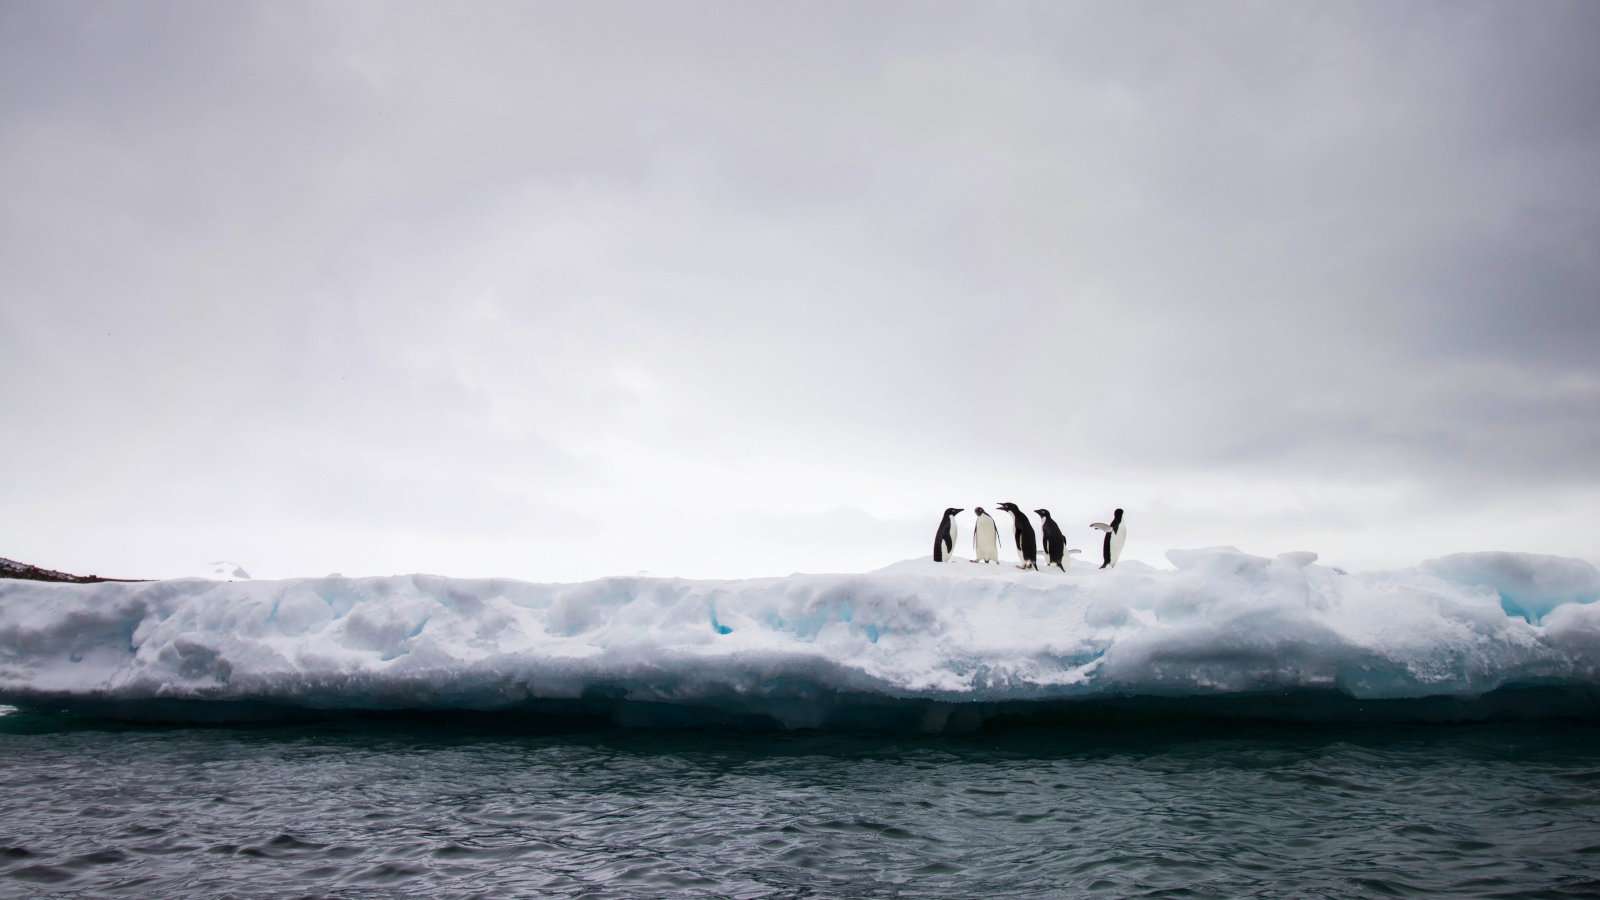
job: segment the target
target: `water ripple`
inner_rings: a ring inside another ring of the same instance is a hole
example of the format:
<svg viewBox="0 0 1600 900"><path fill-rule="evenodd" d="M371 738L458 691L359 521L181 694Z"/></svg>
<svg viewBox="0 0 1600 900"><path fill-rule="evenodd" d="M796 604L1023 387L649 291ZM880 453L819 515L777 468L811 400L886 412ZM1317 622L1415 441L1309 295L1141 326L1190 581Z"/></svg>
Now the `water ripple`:
<svg viewBox="0 0 1600 900"><path fill-rule="evenodd" d="M1268 731L1184 736L1038 734L946 739L615 733L556 737L391 727L367 729L0 731L0 896L77 896L122 893L168 897L338 895L666 897L920 896L1394 896L1426 893L1578 896L1597 887L1592 873L1600 850L1600 733L1592 728L1403 730L1363 736Z"/></svg>

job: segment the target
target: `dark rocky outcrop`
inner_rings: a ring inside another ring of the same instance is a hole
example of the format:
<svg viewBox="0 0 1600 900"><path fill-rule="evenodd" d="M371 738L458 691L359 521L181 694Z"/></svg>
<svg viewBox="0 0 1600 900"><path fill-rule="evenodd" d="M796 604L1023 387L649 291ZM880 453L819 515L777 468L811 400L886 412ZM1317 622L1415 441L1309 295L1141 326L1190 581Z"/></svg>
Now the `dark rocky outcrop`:
<svg viewBox="0 0 1600 900"><path fill-rule="evenodd" d="M107 578L94 575L81 576L48 569L0 557L0 578L6 578L50 582L80 583L129 582L140 581L144 579L129 579Z"/></svg>

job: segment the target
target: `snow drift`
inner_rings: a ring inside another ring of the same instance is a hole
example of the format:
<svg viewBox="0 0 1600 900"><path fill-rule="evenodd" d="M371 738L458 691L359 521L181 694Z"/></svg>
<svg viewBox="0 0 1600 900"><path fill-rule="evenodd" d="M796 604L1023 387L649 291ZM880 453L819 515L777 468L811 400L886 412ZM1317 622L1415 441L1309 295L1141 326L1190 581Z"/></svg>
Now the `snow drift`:
<svg viewBox="0 0 1600 900"><path fill-rule="evenodd" d="M1029 573L965 563L905 562L874 573L718 581L625 577L562 585L418 575L219 583L200 580L76 585L0 580L0 701L25 707L87 706L129 715L159 709L185 716L244 707L334 711L380 710L590 711L627 721L642 711L751 717L795 728L910 717L928 729L1015 711L1134 698L1176 704L1242 697L1332 697L1343 711L1421 698L1477 698L1506 687L1536 685L1577 695L1579 715L1600 715L1600 572L1580 560L1519 554L1463 554L1392 572L1349 574L1319 564L1309 552L1266 559L1229 548L1169 552L1174 571L1127 563L1115 570Z"/></svg>

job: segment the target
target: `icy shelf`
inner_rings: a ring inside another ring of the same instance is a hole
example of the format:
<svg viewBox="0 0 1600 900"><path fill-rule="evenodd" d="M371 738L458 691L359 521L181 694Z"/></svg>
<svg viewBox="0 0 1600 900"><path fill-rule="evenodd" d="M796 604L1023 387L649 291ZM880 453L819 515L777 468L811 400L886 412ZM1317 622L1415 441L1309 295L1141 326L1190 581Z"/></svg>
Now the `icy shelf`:
<svg viewBox="0 0 1600 900"><path fill-rule="evenodd" d="M1316 690L1355 700L1480 696L1510 684L1595 690L1600 680L1600 572L1581 560L1508 553L1459 554L1403 570L1350 575L1317 563L1309 552L1262 558L1230 548L1171 551L1172 571L1131 563L1114 570L1024 573L1008 567L910 561L871 573L718 581L625 577L561 585L418 575L241 582L191 580L73 585L0 579L0 702L22 706L99 702L134 711L142 704L263 704L309 710L513 710L561 700L663 706L766 717L787 727L827 727L848 706L914 704L946 710L972 704L1060 703L1134 697L1177 699Z"/></svg>

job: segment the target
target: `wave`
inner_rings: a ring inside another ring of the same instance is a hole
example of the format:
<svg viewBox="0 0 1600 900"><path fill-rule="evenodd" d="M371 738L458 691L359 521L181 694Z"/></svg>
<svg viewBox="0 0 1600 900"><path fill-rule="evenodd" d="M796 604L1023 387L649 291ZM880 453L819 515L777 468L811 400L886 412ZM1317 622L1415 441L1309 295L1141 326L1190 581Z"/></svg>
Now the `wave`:
<svg viewBox="0 0 1600 900"><path fill-rule="evenodd" d="M1296 720L1600 717L1600 574L1583 560L1508 553L1459 554L1403 570L1356 574L1318 565L1310 552L1265 559L1228 548L1170 551L1171 571L1128 562L1114 570L1022 573L1011 568L912 560L872 573L716 581L626 577L563 585L419 575L220 583L197 580L82 585L0 580L0 702L30 709L72 708L120 717L219 721L291 715L355 715L389 711L515 714L529 719L600 718L625 724L764 724L786 728L911 726L926 730L965 729L1004 719L1203 714Z"/></svg>

